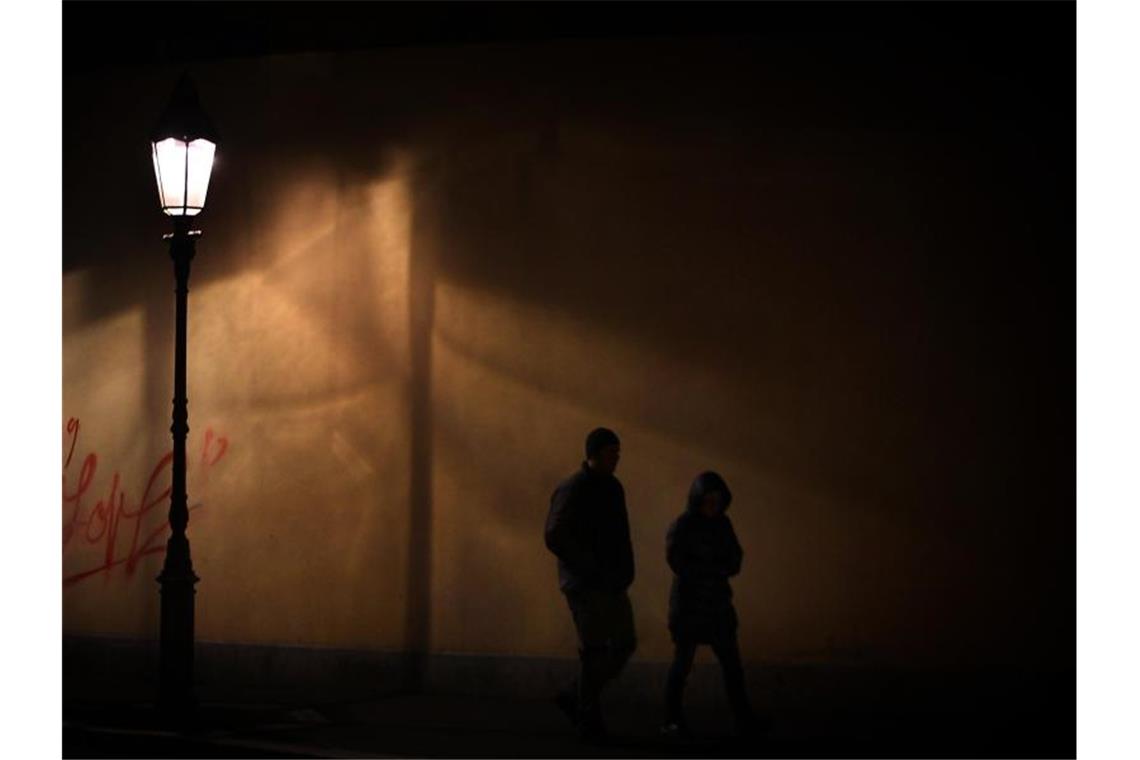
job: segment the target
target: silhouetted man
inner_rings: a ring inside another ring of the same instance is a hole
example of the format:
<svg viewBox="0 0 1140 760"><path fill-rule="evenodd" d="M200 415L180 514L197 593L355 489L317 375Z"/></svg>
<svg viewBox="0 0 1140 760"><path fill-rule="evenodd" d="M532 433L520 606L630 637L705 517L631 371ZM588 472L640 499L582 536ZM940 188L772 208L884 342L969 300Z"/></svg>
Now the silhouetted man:
<svg viewBox="0 0 1140 760"><path fill-rule="evenodd" d="M545 531L546 546L558 557L560 587L568 602L578 635L580 671L577 683L557 696L558 705L572 717L585 739L598 739L606 735L599 704L601 688L621 671L636 647L632 610L627 591L634 578L634 563L624 491L614 474L620 455L620 442L614 431L597 427L586 438L586 460L579 471L559 484L553 493Z"/></svg>

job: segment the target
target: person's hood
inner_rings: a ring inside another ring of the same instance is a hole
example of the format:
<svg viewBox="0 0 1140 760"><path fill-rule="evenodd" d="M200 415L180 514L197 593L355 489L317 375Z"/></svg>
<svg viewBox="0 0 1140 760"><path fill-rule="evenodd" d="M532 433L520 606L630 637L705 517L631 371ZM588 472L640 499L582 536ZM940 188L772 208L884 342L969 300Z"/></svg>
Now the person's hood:
<svg viewBox="0 0 1140 760"><path fill-rule="evenodd" d="M722 506L722 514L727 510L732 500L732 494L723 478L715 472L707 471L697 476L692 483L688 497L687 510L691 513L697 512L706 494L713 491L721 491L724 495L724 502Z"/></svg>

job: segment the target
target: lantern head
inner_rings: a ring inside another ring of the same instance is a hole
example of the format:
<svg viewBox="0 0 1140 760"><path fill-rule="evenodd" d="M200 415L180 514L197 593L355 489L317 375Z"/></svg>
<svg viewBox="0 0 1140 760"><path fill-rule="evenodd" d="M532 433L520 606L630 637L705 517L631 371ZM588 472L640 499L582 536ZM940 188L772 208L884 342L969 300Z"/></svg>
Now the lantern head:
<svg viewBox="0 0 1140 760"><path fill-rule="evenodd" d="M188 75L182 74L172 96L151 136L152 151L160 204L165 213L172 216L192 216L198 214L204 206L218 138L217 131L199 104L197 92Z"/></svg>

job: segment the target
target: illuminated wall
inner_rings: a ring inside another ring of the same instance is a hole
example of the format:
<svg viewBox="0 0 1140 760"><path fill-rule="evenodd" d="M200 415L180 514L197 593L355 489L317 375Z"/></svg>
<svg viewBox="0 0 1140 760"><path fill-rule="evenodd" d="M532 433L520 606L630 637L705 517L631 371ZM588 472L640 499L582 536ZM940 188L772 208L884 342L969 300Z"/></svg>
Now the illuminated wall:
<svg viewBox="0 0 1140 760"><path fill-rule="evenodd" d="M642 658L667 658L665 532L699 470L718 469L735 491L731 514L745 551L744 571L734 582L747 661L1046 662L1071 652L1073 568L1071 194L1068 169L1039 159L1053 133L1030 140L969 121L947 125L816 85L832 70L788 67L744 46L664 42L584 43L298 56L202 64L193 73L223 138L191 279L189 350L191 527L201 639L339 647L573 656L575 638L541 534L551 488L579 465L585 432L601 424L619 432L639 576L632 589ZM173 293L144 135L177 76L174 69L141 74L119 69L65 83L64 210L64 620L67 633L155 636L160 539L169 427Z"/></svg>

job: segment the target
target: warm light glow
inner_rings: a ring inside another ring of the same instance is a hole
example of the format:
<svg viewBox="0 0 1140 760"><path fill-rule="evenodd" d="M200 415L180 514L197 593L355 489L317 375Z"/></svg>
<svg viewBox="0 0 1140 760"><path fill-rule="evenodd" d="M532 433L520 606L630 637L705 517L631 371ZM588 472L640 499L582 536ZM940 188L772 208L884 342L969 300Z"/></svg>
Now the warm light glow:
<svg viewBox="0 0 1140 760"><path fill-rule="evenodd" d="M216 145L207 139L197 139L187 143L176 138L168 138L153 144L153 157L161 205L165 213L172 216L197 215L204 206Z"/></svg>

